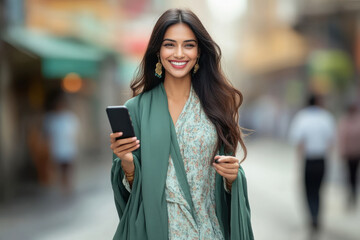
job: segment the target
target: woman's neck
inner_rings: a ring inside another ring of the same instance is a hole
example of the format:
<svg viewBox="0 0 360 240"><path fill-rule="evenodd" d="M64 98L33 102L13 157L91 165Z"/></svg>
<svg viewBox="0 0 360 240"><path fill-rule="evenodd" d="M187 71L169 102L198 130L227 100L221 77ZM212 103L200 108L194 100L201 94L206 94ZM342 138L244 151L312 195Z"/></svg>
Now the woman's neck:
<svg viewBox="0 0 360 240"><path fill-rule="evenodd" d="M174 99L174 100L178 99L187 98L189 95L191 87L191 78L177 79L173 79L165 78L164 83L164 87L168 98Z"/></svg>

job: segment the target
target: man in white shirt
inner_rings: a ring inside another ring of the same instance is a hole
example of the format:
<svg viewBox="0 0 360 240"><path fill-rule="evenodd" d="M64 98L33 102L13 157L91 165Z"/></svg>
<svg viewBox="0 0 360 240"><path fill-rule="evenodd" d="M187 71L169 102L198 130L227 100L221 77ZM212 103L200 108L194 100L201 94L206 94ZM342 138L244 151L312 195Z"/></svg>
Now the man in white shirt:
<svg viewBox="0 0 360 240"><path fill-rule="evenodd" d="M320 98L315 96L311 96L308 102L308 106L298 112L295 116L290 127L290 139L292 143L296 145L301 159L304 159L305 166L304 179L306 198L311 217L311 230L316 232L319 228L319 224L320 194L320 190L325 171L325 164L327 156L331 149L334 143L336 128L334 117L326 110L322 106Z"/></svg>

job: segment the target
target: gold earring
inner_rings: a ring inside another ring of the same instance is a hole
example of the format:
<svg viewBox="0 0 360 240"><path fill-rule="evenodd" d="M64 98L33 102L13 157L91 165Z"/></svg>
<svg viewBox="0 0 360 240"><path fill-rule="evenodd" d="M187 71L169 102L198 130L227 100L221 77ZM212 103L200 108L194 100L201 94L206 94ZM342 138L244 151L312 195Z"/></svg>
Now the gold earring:
<svg viewBox="0 0 360 240"><path fill-rule="evenodd" d="M161 78L162 76L162 65L160 61L159 54L158 57L158 61L156 65L155 71L155 75L156 77Z"/></svg>
<svg viewBox="0 0 360 240"><path fill-rule="evenodd" d="M196 64L195 64L193 72L194 74L199 70L199 66L198 61L199 61L199 57L198 56L197 60Z"/></svg>

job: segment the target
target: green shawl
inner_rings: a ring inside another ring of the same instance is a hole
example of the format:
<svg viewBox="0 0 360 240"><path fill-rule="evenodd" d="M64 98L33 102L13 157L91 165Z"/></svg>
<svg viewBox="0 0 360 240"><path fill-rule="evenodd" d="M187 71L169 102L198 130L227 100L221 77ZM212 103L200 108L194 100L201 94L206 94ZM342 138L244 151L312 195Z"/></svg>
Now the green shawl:
<svg viewBox="0 0 360 240"><path fill-rule="evenodd" d="M194 218L194 208L183 162L180 152L174 125L168 109L167 98L163 83L151 90L128 100L125 104L129 110L136 135L140 141L141 147L133 152L135 168L135 174L131 194L127 191L122 182L124 175L121 165L121 160L114 155L111 176L112 187L114 192L115 203L120 220L114 238L116 240L168 240L168 219L165 192L165 185L170 154L173 160L177 178L191 209ZM248 200L246 178L241 166L237 178L232 185L232 191L230 195L225 191L223 179L220 175L216 174L215 198L216 202L216 213L225 239L240 240L254 240L250 219L250 209ZM225 155L222 148L219 155Z"/></svg>

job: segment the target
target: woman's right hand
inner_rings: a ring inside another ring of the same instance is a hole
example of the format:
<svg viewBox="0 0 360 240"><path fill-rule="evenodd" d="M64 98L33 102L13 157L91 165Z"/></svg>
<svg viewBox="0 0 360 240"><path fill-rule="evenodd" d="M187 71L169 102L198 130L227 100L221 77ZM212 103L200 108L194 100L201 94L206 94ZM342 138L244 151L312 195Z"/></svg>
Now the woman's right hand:
<svg viewBox="0 0 360 240"><path fill-rule="evenodd" d="M140 141L135 137L127 138L116 140L116 138L122 136L123 132L118 132L116 133L111 133L110 136L110 140L111 144L110 147L113 151L115 155L119 157L122 161L123 162L129 163L133 163L133 157L132 152L140 147Z"/></svg>

